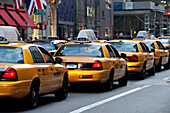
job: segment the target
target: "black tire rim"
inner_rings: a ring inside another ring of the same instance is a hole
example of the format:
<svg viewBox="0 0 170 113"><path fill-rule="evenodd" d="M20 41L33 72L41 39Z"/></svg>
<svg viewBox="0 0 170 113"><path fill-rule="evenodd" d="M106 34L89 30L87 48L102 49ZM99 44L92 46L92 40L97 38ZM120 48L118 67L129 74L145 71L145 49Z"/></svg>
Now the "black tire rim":
<svg viewBox="0 0 170 113"><path fill-rule="evenodd" d="M68 79L66 77L63 82L63 91L64 97L67 97L68 93Z"/></svg>
<svg viewBox="0 0 170 113"><path fill-rule="evenodd" d="M35 107L37 106L38 100L38 92L36 88L34 86L32 89L32 95L31 93L32 101L32 106Z"/></svg>

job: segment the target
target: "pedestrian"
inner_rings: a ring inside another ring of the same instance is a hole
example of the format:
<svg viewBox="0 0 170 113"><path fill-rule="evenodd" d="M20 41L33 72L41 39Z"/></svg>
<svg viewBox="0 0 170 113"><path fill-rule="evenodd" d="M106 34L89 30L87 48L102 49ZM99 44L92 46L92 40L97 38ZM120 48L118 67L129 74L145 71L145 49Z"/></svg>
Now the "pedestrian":
<svg viewBox="0 0 170 113"><path fill-rule="evenodd" d="M34 40L37 40L37 37L35 37Z"/></svg>

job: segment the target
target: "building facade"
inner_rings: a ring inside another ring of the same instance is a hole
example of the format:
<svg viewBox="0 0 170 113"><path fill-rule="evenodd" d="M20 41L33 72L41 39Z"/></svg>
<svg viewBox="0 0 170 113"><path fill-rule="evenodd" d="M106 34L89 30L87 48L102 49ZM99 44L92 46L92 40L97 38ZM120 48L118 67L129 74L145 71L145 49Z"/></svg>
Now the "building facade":
<svg viewBox="0 0 170 113"><path fill-rule="evenodd" d="M160 2L160 0L115 0L114 5L114 15L115 13L114 20L114 30L115 36L121 32L123 32L124 35L130 35L134 37L137 35L133 33L135 32L133 31L137 32L141 30L143 30L147 31L151 36L152 34L156 36L164 35L163 28L165 8Z"/></svg>

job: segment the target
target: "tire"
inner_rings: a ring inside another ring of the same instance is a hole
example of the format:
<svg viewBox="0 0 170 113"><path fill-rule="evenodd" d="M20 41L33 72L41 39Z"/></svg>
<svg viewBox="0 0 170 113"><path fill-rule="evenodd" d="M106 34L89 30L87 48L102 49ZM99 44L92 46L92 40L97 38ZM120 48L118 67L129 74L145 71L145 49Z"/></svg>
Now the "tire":
<svg viewBox="0 0 170 113"><path fill-rule="evenodd" d="M153 66L148 72L150 76L154 76L155 74L155 65L153 65Z"/></svg>
<svg viewBox="0 0 170 113"><path fill-rule="evenodd" d="M111 71L109 77L109 78L105 84L104 82L104 88L108 91L112 91L113 87L113 74L114 76L113 71Z"/></svg>
<svg viewBox="0 0 170 113"><path fill-rule="evenodd" d="M168 63L164 65L164 69L167 70L169 69L169 63Z"/></svg>
<svg viewBox="0 0 170 113"><path fill-rule="evenodd" d="M120 86L126 86L128 81L127 76L127 71L126 69L125 76L123 77L118 81Z"/></svg>
<svg viewBox="0 0 170 113"><path fill-rule="evenodd" d="M160 58L158 65L156 67L156 71L159 72L161 71L161 65L162 59Z"/></svg>
<svg viewBox="0 0 170 113"><path fill-rule="evenodd" d="M139 79L143 80L144 79L146 78L146 70L144 66L142 70L140 71L142 72L137 73L139 74Z"/></svg>
<svg viewBox="0 0 170 113"><path fill-rule="evenodd" d="M39 94L39 83L35 81L34 80L31 86L29 94L27 98L28 102L28 106L33 109L37 107L38 106Z"/></svg>
<svg viewBox="0 0 170 113"><path fill-rule="evenodd" d="M68 74L65 74L64 77L61 89L59 89L59 90L55 92L55 99L58 100L63 100L67 98L68 92Z"/></svg>

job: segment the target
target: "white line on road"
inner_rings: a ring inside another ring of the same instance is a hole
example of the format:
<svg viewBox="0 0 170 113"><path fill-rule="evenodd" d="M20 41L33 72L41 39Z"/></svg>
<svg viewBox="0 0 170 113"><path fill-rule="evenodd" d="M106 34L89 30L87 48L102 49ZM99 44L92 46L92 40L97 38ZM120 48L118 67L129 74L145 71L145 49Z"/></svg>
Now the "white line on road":
<svg viewBox="0 0 170 113"><path fill-rule="evenodd" d="M97 102L86 106L78 109L70 112L71 113L80 113L90 109L98 106L106 103L114 100L127 95L138 91L143 89L146 88L150 87L152 85L144 85L146 86L139 87L125 92L111 97Z"/></svg>
<svg viewBox="0 0 170 113"><path fill-rule="evenodd" d="M170 80L170 77L165 77L167 78L163 78L163 80L168 81L166 80Z"/></svg>

